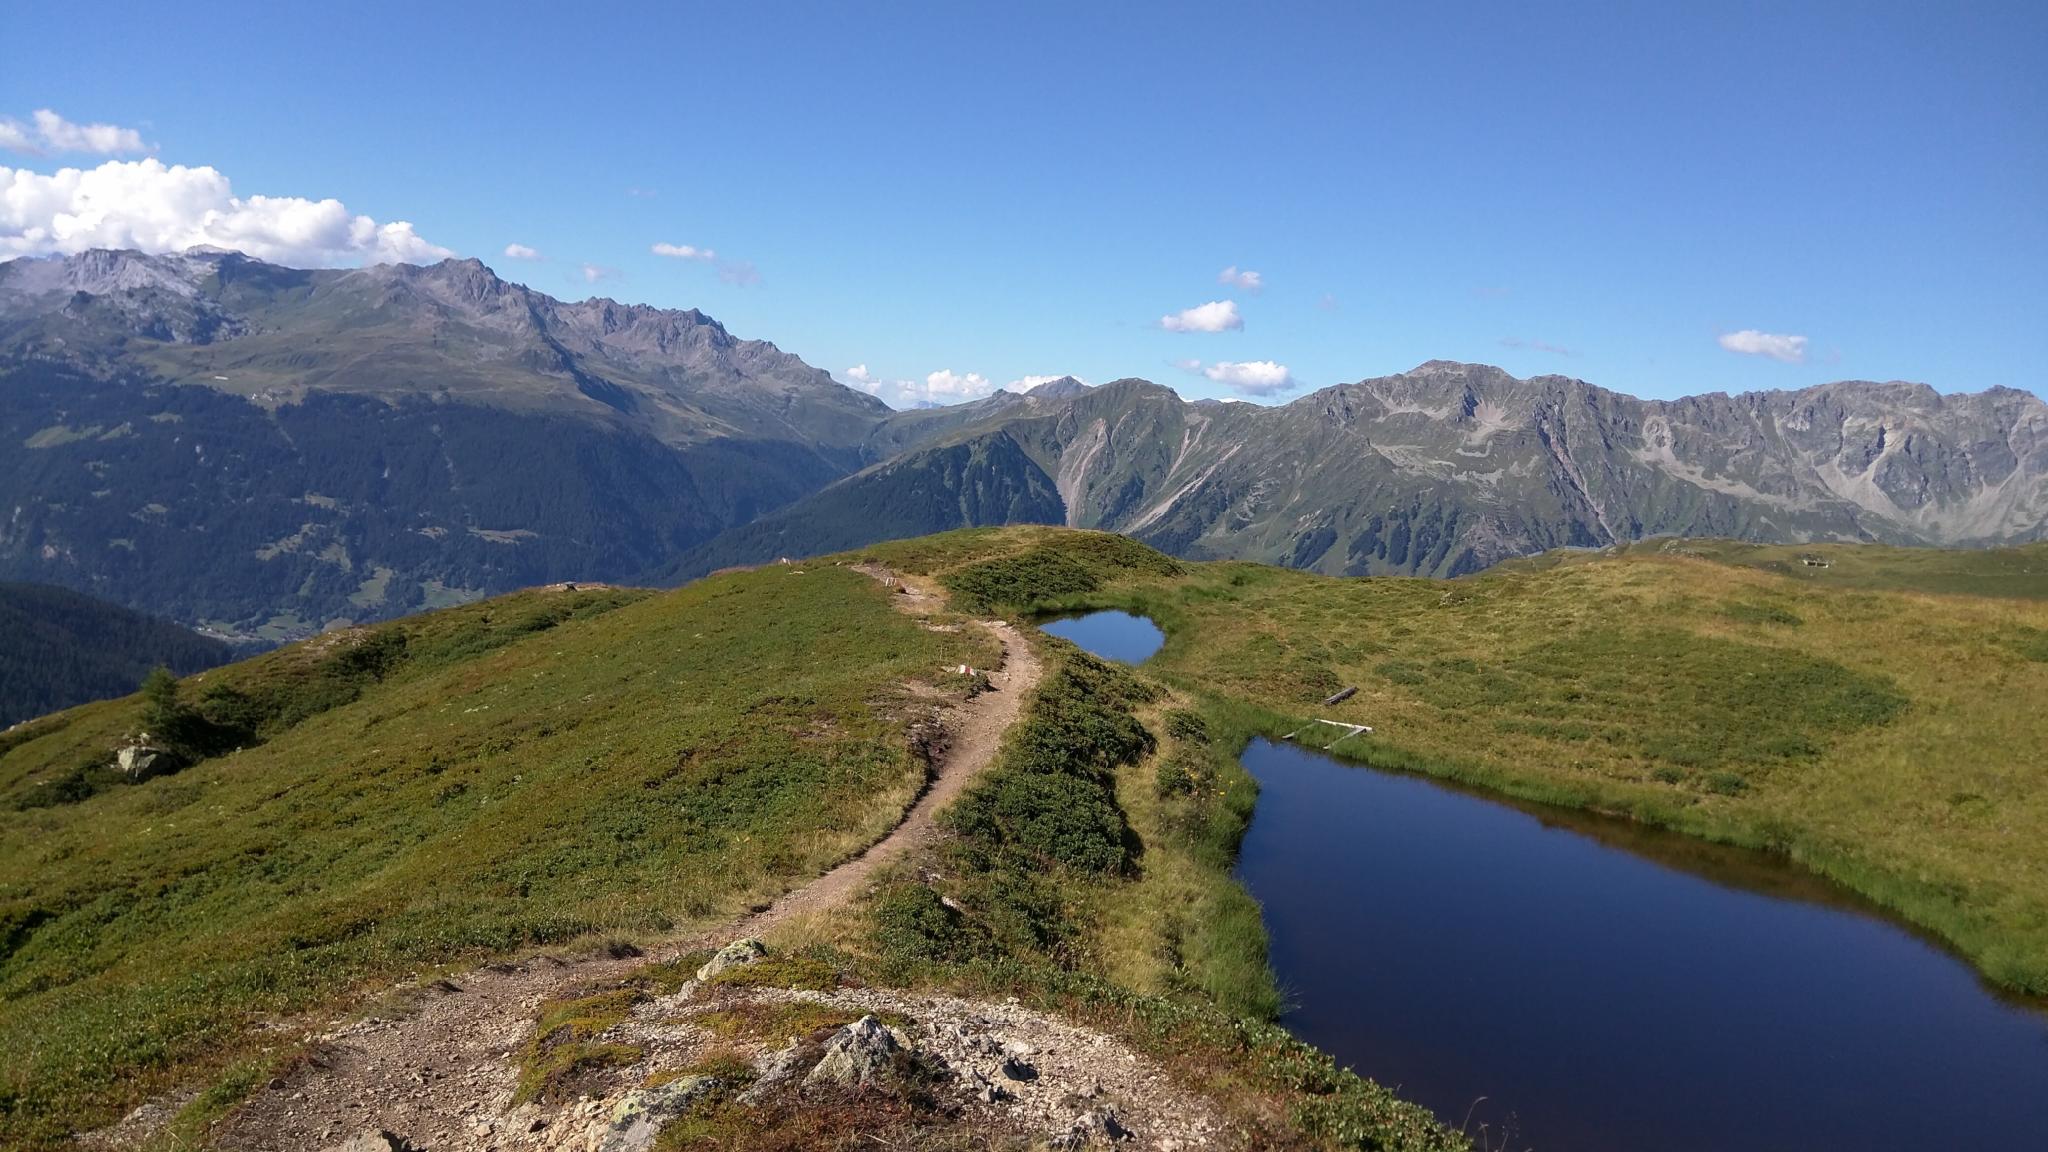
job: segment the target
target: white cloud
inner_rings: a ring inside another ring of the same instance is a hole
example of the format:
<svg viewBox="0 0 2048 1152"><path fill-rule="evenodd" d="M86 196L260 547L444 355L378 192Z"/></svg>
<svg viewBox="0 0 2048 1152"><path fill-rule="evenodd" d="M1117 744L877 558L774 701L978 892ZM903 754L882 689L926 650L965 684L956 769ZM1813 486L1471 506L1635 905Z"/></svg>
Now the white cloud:
<svg viewBox="0 0 2048 1152"><path fill-rule="evenodd" d="M931 372L922 381L886 379L871 372L865 364L858 364L841 373L842 382L879 398L899 409L937 404L955 404L982 398L996 392L996 385L980 373L958 373L948 369Z"/></svg>
<svg viewBox="0 0 2048 1152"><path fill-rule="evenodd" d="M1226 300L1211 302L1162 317L1159 323L1165 330L1179 332L1205 332L1210 333L1243 329L1243 323L1235 302Z"/></svg>
<svg viewBox="0 0 2048 1152"><path fill-rule="evenodd" d="M505 247L503 254L506 258L527 261L539 261L546 258L535 248L520 243L511 243Z"/></svg>
<svg viewBox="0 0 2048 1152"><path fill-rule="evenodd" d="M716 251L685 244L680 245L663 242L654 244L651 249L653 254L671 258L695 261L708 262L716 260Z"/></svg>
<svg viewBox="0 0 2048 1152"><path fill-rule="evenodd" d="M1248 269L1240 269L1235 264L1220 272L1217 279L1218 283L1235 287L1253 293L1261 292L1263 285L1262 273Z"/></svg>
<svg viewBox="0 0 2048 1152"><path fill-rule="evenodd" d="M1173 366L1189 373L1200 373L1204 364L1199 358L1186 358L1172 361Z"/></svg>
<svg viewBox="0 0 2048 1152"><path fill-rule="evenodd" d="M1719 346L1729 351L1749 355L1761 355L1787 363L1800 363L1805 360L1808 341L1806 336L1767 333L1752 329L1723 334L1718 339Z"/></svg>
<svg viewBox="0 0 2048 1152"><path fill-rule="evenodd" d="M65 168L48 175L0 166L0 256L73 253L93 247L130 248L151 252L172 252L202 245L238 250L262 260L301 266L329 266L376 262L431 262L454 254L421 238L407 222L380 223L368 216L351 214L339 200L234 195L227 177L211 167L167 166L154 159L108 162L91 169Z"/></svg>
<svg viewBox="0 0 2048 1152"><path fill-rule="evenodd" d="M1252 361L1248 362L1220 362L1209 365L1202 373L1209 379L1224 385L1243 395L1266 396L1290 389L1296 385L1286 366L1270 361Z"/></svg>
<svg viewBox="0 0 2048 1152"><path fill-rule="evenodd" d="M618 269L587 262L580 265L579 274L586 283L592 284L616 278L620 275Z"/></svg>
<svg viewBox="0 0 2048 1152"><path fill-rule="evenodd" d="M77 124L48 109L39 109L32 114L32 125L8 117L0 117L0 147L19 152L35 154L74 152L108 154L151 151L137 130L104 123Z"/></svg>

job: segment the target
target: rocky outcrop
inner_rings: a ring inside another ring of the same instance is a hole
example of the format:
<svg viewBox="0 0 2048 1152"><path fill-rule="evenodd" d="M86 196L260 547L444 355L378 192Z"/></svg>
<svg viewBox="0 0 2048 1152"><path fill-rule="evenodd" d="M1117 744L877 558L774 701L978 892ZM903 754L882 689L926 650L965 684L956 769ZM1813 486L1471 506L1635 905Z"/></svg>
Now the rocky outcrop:
<svg viewBox="0 0 2048 1152"><path fill-rule="evenodd" d="M905 1047L891 1031L870 1014L844 1027L827 1042L823 1056L807 1076L806 1083L829 1083L849 1087L870 1085L883 1079L890 1073L894 1056Z"/></svg>
<svg viewBox="0 0 2048 1152"><path fill-rule="evenodd" d="M697 981L708 981L730 968L755 962L765 957L767 953L760 940L749 937L733 941L722 948L696 971Z"/></svg>

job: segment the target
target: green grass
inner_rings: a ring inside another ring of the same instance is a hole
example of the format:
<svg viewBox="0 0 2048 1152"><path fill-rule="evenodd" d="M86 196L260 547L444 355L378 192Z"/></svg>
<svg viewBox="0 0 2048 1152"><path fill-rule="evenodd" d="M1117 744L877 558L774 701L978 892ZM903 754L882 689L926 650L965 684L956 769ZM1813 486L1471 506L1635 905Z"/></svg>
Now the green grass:
<svg viewBox="0 0 2048 1152"><path fill-rule="evenodd" d="M1129 566L1100 576L1093 592L1023 587L1004 606L1014 611L1112 606L1149 613L1169 635L1145 671L1197 700L1242 704L1269 735L1309 715L1373 725L1375 733L1346 747L1379 766L1432 773L1526 799L1620 814L1708 838L1783 853L1946 939L1999 984L2048 994L2048 707L2047 545L1980 553L1829 545L1797 550L1693 540L1648 543L1614 553L1562 553L1456 581L1333 578L1243 564L1185 564L1176 576ZM913 556L938 574L1008 556L1059 552L1058 530L1026 529L916 541ZM1328 708L1321 700L1344 685L1360 692ZM1827 569L1795 564L1807 554L1827 560Z"/></svg>
<svg viewBox="0 0 2048 1152"><path fill-rule="evenodd" d="M255 1022L318 1005L343 1003L377 981L497 953L590 940L642 938L728 917L821 871L892 825L923 779L908 736L919 709L906 681L934 682L945 665L993 663L992 644L978 632L932 632L898 611L876 581L832 566L727 575L672 592L524 593L298 646L185 682L182 698L203 707L216 685L240 692L254 743L141 785L104 781L67 803L31 799L82 765L97 764L140 719L137 699L90 705L37 723L0 744L0 1147L46 1146L179 1081L210 1077L246 1052Z"/></svg>
<svg viewBox="0 0 2048 1152"><path fill-rule="evenodd" d="M1501 566L1509 571L1533 571L1555 566L1591 562L1615 555L1665 555L1691 557L1764 571L1787 578L1793 584L1826 589L1892 591L2048 600L2048 542L1989 549L1946 549L1858 544L1766 545L1726 540L1657 538L1597 552L1554 552Z"/></svg>

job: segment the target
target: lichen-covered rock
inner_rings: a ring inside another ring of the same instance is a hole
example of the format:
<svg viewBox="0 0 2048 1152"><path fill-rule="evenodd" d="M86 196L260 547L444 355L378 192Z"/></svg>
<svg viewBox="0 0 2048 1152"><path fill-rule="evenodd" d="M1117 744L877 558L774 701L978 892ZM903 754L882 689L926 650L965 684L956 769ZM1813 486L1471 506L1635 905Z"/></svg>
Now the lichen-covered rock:
<svg viewBox="0 0 2048 1152"><path fill-rule="evenodd" d="M689 1108L691 1104L721 1086L719 1078L708 1076L685 1076L658 1087L630 1092L612 1109L609 1127L599 1145L599 1152L644 1152L652 1147L662 1128Z"/></svg>
<svg viewBox="0 0 2048 1152"><path fill-rule="evenodd" d="M748 937L733 941L722 948L696 972L696 978L700 981L706 981L728 969L740 965L754 962L766 956L766 950L757 938Z"/></svg>
<svg viewBox="0 0 2048 1152"><path fill-rule="evenodd" d="M806 1078L807 1083L826 1082L849 1086L872 1084L886 1076L892 1066L894 1054L902 1048L893 1033L872 1015L867 1015L841 1029L827 1042L824 1055Z"/></svg>

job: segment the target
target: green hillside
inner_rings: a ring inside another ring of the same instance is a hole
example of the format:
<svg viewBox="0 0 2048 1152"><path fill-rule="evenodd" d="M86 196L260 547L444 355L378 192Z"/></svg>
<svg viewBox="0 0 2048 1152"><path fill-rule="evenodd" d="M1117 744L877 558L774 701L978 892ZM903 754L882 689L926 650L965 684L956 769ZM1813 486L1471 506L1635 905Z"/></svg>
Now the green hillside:
<svg viewBox="0 0 2048 1152"><path fill-rule="evenodd" d="M1266 1138L1333 1148L1459 1148L1465 1140L1384 1088L1341 1071L1270 1023L1279 1005L1257 908L1230 873L1257 791L1234 757L1243 740L1316 714L1375 726L1354 756L1787 853L1946 938L1998 982L2048 991L2048 718L2025 702L2048 698L2048 610L2030 563L1999 552L1928 565L1926 552L1829 551L1830 568L1781 575L1743 545L1571 554L1459 580L1339 579L1251 564L1179 562L1118 535L1015 526L892 542L859 553L950 599L953 612L1025 614L1049 607L1120 606L1149 612L1170 635L1159 656L1132 673L1037 636L1046 671L997 761L939 818L946 835L895 865L849 906L770 941L799 953L778 971L1020 1000L1124 1038ZM893 825L924 776L913 735L935 702L971 687L943 669L995 658L983 634L895 611L890 586L845 564L849 558L728 573L672 591L542 589L324 637L185 680L174 699L129 697L46 717L0 739L0 1146L47 1146L176 1085L217 1110L268 1075L261 1022L353 1002L396 978L536 949L658 943L714 927L821 872ZM112 750L147 722L190 764L137 784L110 766ZM1990 580L2008 596L1901 590Z"/></svg>
<svg viewBox="0 0 2048 1152"><path fill-rule="evenodd" d="M892 609L882 584L830 566L712 579L666 595L614 590L532 591L369 629L329 635L187 681L181 696L208 726L238 727L249 746L136 785L101 767L143 714L137 698L79 707L9 734L0 745L0 1147L43 1142L129 1105L242 1049L254 1021L344 996L371 980L507 950L592 938L650 936L729 916L818 872L895 821L923 776L907 733L923 712L908 686L990 655L980 634L927 631Z"/></svg>
<svg viewBox="0 0 2048 1152"><path fill-rule="evenodd" d="M195 672L227 662L235 651L224 642L197 634L187 629L71 590L45 585L0 582L0 727L84 702L128 694L152 668L165 665L182 674Z"/></svg>

